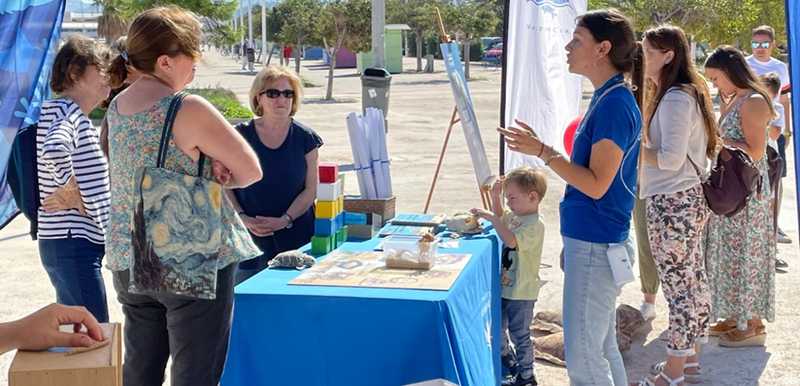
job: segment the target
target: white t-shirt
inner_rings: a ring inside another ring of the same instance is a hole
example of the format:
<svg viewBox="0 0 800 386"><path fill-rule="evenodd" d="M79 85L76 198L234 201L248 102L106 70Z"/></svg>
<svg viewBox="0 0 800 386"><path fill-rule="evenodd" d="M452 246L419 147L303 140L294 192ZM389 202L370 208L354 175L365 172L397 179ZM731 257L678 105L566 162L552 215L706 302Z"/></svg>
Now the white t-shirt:
<svg viewBox="0 0 800 386"><path fill-rule="evenodd" d="M755 56L751 55L746 58L747 62L753 71L759 76L772 72L778 73L781 83L781 91L785 87L790 84L790 80L787 65L783 62L774 58L770 58L768 62L759 61ZM783 108L778 111L779 115L777 120L781 122L785 121ZM774 99L775 103L779 100L780 96L776 95Z"/></svg>
<svg viewBox="0 0 800 386"><path fill-rule="evenodd" d="M773 102L773 107L777 113L778 117L769 124L772 126L780 127L781 131L785 128L784 109L782 104L776 102ZM778 151L778 145L777 141L772 139L773 138L768 138L768 145L772 147L774 150Z"/></svg>
<svg viewBox="0 0 800 386"><path fill-rule="evenodd" d="M787 65L783 62L774 58L770 58L769 62L763 62L759 60L754 56L750 54L746 59L752 70L759 76L772 72L777 73L781 81L781 90L787 85L790 84L790 79Z"/></svg>

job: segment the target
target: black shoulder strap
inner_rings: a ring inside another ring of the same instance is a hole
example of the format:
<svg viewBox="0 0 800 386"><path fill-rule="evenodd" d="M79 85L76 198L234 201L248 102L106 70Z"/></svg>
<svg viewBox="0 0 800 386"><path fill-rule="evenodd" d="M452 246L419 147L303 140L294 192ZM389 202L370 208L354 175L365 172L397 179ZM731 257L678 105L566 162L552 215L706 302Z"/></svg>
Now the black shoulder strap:
<svg viewBox="0 0 800 386"><path fill-rule="evenodd" d="M175 95L171 102L166 115L161 137L156 167L163 168L169 147L169 141L172 137L172 129L174 122L183 100L189 93L182 91ZM201 152L198 162L198 176L202 176L205 159L205 154Z"/></svg>

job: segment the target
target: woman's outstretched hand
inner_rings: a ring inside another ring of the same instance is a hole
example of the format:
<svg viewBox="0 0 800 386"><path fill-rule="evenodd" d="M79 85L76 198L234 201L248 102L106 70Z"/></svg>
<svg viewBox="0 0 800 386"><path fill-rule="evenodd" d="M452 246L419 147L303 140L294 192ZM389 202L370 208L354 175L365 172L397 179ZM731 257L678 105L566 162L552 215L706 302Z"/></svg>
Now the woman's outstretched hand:
<svg viewBox="0 0 800 386"><path fill-rule="evenodd" d="M497 129L499 133L505 137L507 145L511 150L530 155L539 156L542 154L544 145L528 124L516 118L515 122L519 127L512 126L507 128L499 127Z"/></svg>

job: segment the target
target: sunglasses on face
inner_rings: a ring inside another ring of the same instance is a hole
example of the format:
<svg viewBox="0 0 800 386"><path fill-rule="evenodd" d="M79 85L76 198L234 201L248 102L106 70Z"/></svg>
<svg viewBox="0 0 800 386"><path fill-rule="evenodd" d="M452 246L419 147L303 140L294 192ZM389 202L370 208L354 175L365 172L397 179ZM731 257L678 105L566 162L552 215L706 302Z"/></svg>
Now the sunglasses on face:
<svg viewBox="0 0 800 386"><path fill-rule="evenodd" d="M275 99L282 95L285 98L292 98L295 94L293 90L289 89L282 90L274 89L268 89L262 92L258 95L265 95L269 98L271 99Z"/></svg>
<svg viewBox="0 0 800 386"><path fill-rule="evenodd" d="M771 42L767 41L760 42L756 41L752 41L751 43L751 47L754 49L766 49L770 48L771 44Z"/></svg>

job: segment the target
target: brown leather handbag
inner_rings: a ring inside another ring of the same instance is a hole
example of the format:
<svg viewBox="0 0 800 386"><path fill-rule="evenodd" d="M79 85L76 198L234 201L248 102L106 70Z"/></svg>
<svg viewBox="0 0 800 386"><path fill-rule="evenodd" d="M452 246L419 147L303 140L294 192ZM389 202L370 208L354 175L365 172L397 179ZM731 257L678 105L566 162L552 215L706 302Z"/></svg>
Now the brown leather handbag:
<svg viewBox="0 0 800 386"><path fill-rule="evenodd" d="M743 209L751 195L760 189L761 176L759 171L752 159L744 150L728 146L723 146L717 156L716 162L707 180L701 183L708 206L717 215L733 216ZM696 165L687 154L687 158L693 166L702 181L701 173Z"/></svg>

